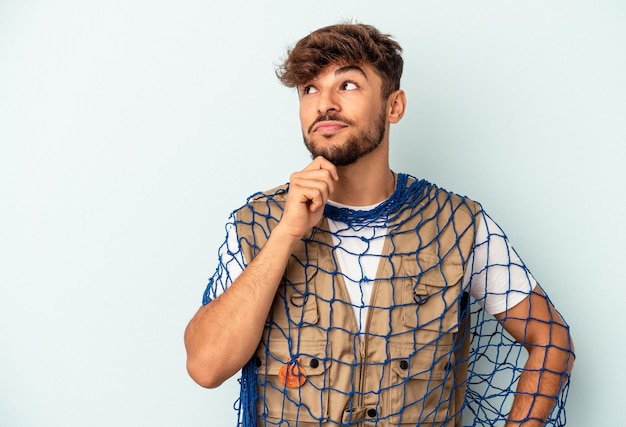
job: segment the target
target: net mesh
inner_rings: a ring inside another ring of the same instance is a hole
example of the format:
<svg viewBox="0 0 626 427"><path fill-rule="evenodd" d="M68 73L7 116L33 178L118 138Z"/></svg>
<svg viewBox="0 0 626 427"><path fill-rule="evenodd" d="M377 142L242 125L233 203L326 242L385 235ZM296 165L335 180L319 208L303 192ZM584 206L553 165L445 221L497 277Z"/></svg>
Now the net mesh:
<svg viewBox="0 0 626 427"><path fill-rule="evenodd" d="M236 405L239 426L395 426L504 426L514 399L546 398L555 406L544 425L565 426L565 403L569 386L569 376L548 364L547 354L552 351L573 359L570 347L527 342L525 328L520 342L512 338L499 321L487 312L496 303L508 310L523 300L550 307L549 302L498 227L493 224L477 203L445 191L425 181L398 174L396 191L387 201L370 210L362 211L327 205L324 220L307 235L292 256L270 312L261 343L253 359L242 369L240 397ZM234 213L227 240L220 250L220 263L204 294L204 304L219 296L261 249L282 212L287 185L250 198L245 206ZM528 355L526 348L540 347L543 361L529 370L535 385L526 391L517 390ZM550 331L569 328L556 313L541 322ZM521 422L533 418L532 410L519 417ZM546 389L542 383L557 382L556 388Z"/></svg>

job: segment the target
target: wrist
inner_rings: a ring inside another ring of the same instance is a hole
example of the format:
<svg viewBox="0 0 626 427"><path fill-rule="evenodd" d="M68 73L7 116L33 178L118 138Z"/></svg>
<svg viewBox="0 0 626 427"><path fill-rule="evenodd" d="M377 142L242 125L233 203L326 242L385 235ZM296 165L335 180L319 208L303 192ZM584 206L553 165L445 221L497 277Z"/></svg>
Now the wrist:
<svg viewBox="0 0 626 427"><path fill-rule="evenodd" d="M270 239L275 240L284 246L288 246L291 250L302 239L302 235L298 233L293 231L290 227L285 225L279 222L273 229L270 236Z"/></svg>

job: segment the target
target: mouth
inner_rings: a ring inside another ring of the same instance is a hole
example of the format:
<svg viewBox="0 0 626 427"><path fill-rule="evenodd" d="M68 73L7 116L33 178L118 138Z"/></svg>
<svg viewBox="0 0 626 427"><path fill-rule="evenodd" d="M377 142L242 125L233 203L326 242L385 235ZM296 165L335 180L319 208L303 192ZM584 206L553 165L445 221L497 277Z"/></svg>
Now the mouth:
<svg viewBox="0 0 626 427"><path fill-rule="evenodd" d="M348 124L338 121L331 120L329 121L322 121L314 124L310 129L309 133L319 133L326 134L335 133L349 126Z"/></svg>
<svg viewBox="0 0 626 427"><path fill-rule="evenodd" d="M321 115L312 123L308 129L308 133L310 134L314 133L331 134L338 132L345 128L354 124L353 122L343 117L338 114L324 114L326 115Z"/></svg>

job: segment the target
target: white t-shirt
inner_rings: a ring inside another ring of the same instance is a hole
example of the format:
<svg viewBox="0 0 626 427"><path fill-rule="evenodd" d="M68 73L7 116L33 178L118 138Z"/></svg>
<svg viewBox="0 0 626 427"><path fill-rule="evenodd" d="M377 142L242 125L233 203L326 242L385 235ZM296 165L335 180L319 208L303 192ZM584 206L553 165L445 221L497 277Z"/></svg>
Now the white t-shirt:
<svg viewBox="0 0 626 427"><path fill-rule="evenodd" d="M477 214L477 226L474 249L471 253L465 268L461 289L468 292L490 314L501 313L518 304L535 288L537 282L517 254L501 229L488 215L482 211ZM371 223L366 226L353 226L327 218L336 249L335 253L350 297L356 319L360 328L366 318L375 277L381 257L387 230L383 223ZM222 269L218 268L214 278L212 299L220 295L232 284L245 268L245 261L239 246L234 216L231 215L226 227L227 238L219 253ZM329 201L334 206L356 210L370 210L377 206L348 206Z"/></svg>

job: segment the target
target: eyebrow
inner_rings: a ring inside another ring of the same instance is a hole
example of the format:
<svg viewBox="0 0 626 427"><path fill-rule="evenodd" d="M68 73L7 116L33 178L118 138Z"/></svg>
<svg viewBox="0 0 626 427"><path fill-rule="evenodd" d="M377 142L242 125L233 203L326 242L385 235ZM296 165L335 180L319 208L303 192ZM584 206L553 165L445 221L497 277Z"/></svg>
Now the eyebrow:
<svg viewBox="0 0 626 427"><path fill-rule="evenodd" d="M337 69L335 72L335 75L339 75L352 71L356 71L363 75L363 77L367 80L369 79L368 78L366 74L362 68L358 66L354 65L349 65Z"/></svg>

